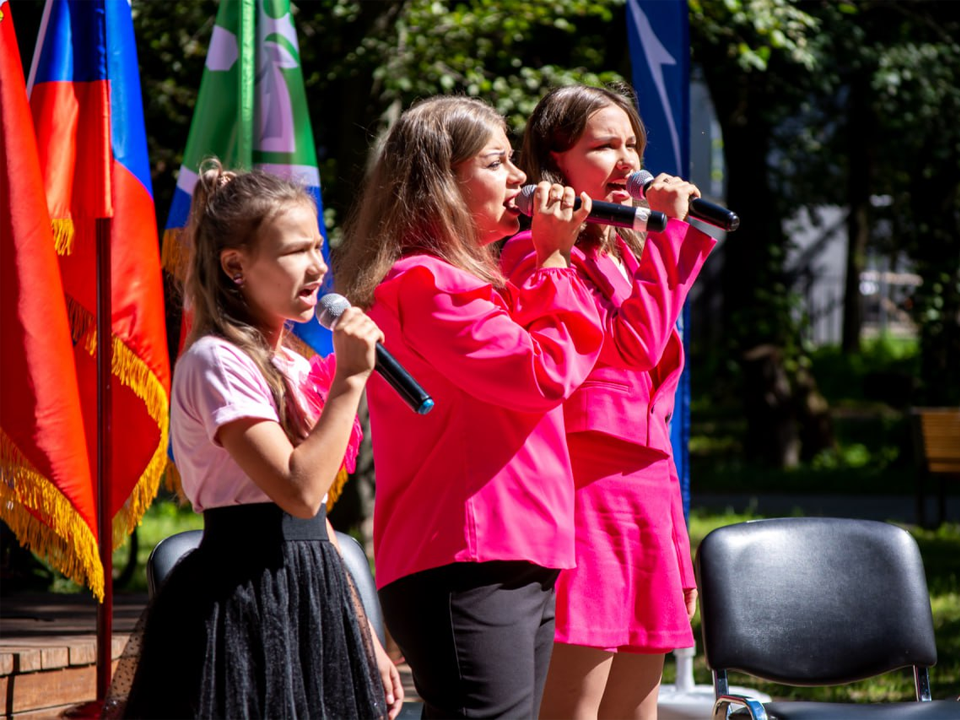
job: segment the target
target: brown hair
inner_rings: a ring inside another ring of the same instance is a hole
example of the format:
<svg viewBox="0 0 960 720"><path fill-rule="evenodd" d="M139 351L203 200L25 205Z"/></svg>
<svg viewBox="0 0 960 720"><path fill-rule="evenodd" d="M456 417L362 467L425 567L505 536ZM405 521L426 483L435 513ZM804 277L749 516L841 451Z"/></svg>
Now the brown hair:
<svg viewBox="0 0 960 720"><path fill-rule="evenodd" d="M185 287L187 305L192 313L192 324L186 346L206 335L221 337L237 346L253 360L267 382L276 405L281 426L294 445L305 439L308 429L304 413L288 385L289 380L273 363L274 350L269 344L246 303L241 286L228 276L221 264L221 252L228 249L241 249L256 253L259 229L278 214L297 205L305 205L317 209L312 196L302 187L263 171L235 172L227 170L214 158L203 161L192 198L191 212L184 239L191 252Z"/></svg>
<svg viewBox="0 0 960 720"><path fill-rule="evenodd" d="M480 245L476 225L464 201L455 172L459 165L477 155L497 129L506 130L505 121L493 108L480 100L457 96L438 96L417 103L402 114L387 135L359 200L345 227L343 244L337 249L335 261L335 281L340 291L359 307L370 307L376 287L399 258L405 254L422 253L434 255L498 287L504 284L492 249Z"/></svg>
<svg viewBox="0 0 960 720"><path fill-rule="evenodd" d="M520 168L528 175L528 182L537 183L544 180L565 185L570 184L554 159L552 153L563 153L573 147L582 136L590 117L596 112L607 107L618 107L626 113L636 136L638 152L641 158L646 144L646 132L636 107L635 95L628 85L622 83L602 88L583 85L562 86L550 90L539 102L526 124L519 161ZM616 252L616 246L611 242L605 242L601 226L586 224L581 232L578 242L599 245L604 252ZM618 227L618 233L639 258L643 247L643 236L632 230Z"/></svg>

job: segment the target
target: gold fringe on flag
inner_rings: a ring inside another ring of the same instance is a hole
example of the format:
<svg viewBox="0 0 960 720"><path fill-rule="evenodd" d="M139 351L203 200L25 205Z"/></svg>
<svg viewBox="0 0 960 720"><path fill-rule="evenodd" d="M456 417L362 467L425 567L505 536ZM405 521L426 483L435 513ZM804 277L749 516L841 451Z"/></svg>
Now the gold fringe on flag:
<svg viewBox="0 0 960 720"><path fill-rule="evenodd" d="M54 241L54 247L58 255L70 255L74 249L75 230L73 220L68 218L66 219L52 219L51 223Z"/></svg>
<svg viewBox="0 0 960 720"><path fill-rule="evenodd" d="M113 546L118 547L140 522L144 513L156 497L160 481L168 465L169 399L163 386L147 365L115 335L112 339L112 374L135 393L144 403L148 414L156 422L160 432L159 441L148 464L127 500L113 518ZM93 356L97 349L96 324L93 315L73 298L67 296L67 308L74 342L82 347Z"/></svg>
<svg viewBox="0 0 960 720"><path fill-rule="evenodd" d="M0 427L0 517L14 532L22 546L46 558L53 567L75 582L88 587L102 603L104 592L104 575L97 542L93 531L61 492L26 459L12 439Z"/></svg>
<svg viewBox="0 0 960 720"><path fill-rule="evenodd" d="M161 254L161 266L169 273L182 282L185 279L189 258L189 252L183 241L183 228L169 228L164 231Z"/></svg>
<svg viewBox="0 0 960 720"><path fill-rule="evenodd" d="M182 479L176 466L174 461L169 461L166 470L164 477L164 484L167 490L173 493L177 496L178 503L182 506L189 505L189 500L184 493L182 485Z"/></svg>
<svg viewBox="0 0 960 720"><path fill-rule="evenodd" d="M341 495L346 483L349 478L349 472L342 466L337 475L328 492L328 498L326 507L328 511L332 509L334 505Z"/></svg>
<svg viewBox="0 0 960 720"><path fill-rule="evenodd" d="M285 346L301 355L309 360L317 354L315 350L300 338L291 332L286 332L283 341Z"/></svg>

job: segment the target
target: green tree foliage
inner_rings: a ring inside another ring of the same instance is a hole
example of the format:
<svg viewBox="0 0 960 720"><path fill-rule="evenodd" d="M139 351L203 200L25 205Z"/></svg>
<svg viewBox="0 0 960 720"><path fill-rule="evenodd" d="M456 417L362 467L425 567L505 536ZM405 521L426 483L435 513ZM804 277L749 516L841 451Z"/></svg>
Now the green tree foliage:
<svg viewBox="0 0 960 720"><path fill-rule="evenodd" d="M610 27L623 26L624 2L577 0L561 3L522 2L518 0L458 2L407 0L400 2L367 2L347 0L323 0L297 3L307 88L323 161L324 198L338 223L349 205L377 136L399 112L417 99L441 93L458 93L485 98L507 117L512 129L519 133L542 92L553 85L581 80L594 83L616 80L629 65L624 33L610 43Z"/></svg>
<svg viewBox="0 0 960 720"><path fill-rule="evenodd" d="M921 400L927 404L960 404L960 127L955 119L960 113L960 13L955 2L914 2L898 3L866 3L866 11L885 18L890 40L876 48L877 64L870 81L880 127L877 150L882 171L878 173L877 192L893 197L889 211L896 230L898 248L912 258L923 281L914 298L915 316L921 328Z"/></svg>

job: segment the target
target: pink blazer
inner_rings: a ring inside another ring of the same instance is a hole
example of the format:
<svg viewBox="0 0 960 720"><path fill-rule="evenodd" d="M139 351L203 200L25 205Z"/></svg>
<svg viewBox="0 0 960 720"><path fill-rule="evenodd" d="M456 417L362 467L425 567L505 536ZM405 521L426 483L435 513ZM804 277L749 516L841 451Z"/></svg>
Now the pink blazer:
<svg viewBox="0 0 960 720"><path fill-rule="evenodd" d="M671 219L663 233L649 233L639 262L618 237L629 280L609 256L600 256L596 249L581 250L575 247L572 253L573 264L594 295L605 337L599 360L588 377L564 405L567 432L597 431L671 455L669 423L674 408L674 397L684 362L682 342L675 328L685 300L706 258L716 243L715 239L681 221ZM528 230L511 238L503 249L501 263L505 274L515 282L521 281L531 270L535 255Z"/></svg>
<svg viewBox="0 0 960 720"><path fill-rule="evenodd" d="M670 459L670 477L663 479L676 487L667 522L671 522L683 588L696 586L677 475L672 459L669 425L684 359L681 340L675 326L685 299L716 240L681 221L671 220L663 233L649 233L639 262L618 237L629 280L609 256L602 256L594 249L572 251L572 263L593 294L605 333L600 358L587 378L563 405L567 433L594 430L653 450ZM500 260L505 274L517 283L531 271L534 253L528 231L512 238L504 248Z"/></svg>
<svg viewBox="0 0 960 720"><path fill-rule="evenodd" d="M573 481L560 406L592 370L603 340L595 301L572 269L534 271L523 283L500 290L432 256L416 255L399 260L378 287L369 313L386 334L385 346L435 400L435 408L424 416L415 415L387 383L374 374L367 385L377 483L374 522L376 577L378 587L415 572L459 561L526 560L545 567L566 568L574 566Z"/></svg>

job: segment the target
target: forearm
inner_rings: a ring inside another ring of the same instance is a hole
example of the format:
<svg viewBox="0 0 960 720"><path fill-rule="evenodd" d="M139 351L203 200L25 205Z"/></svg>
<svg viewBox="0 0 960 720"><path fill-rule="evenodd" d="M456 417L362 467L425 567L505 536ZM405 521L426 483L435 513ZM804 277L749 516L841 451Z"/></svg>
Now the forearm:
<svg viewBox="0 0 960 720"><path fill-rule="evenodd" d="M318 421L306 439L294 448L290 455L288 469L291 484L296 490L307 514L316 514L341 468L364 387L365 378L352 377L342 380L335 379Z"/></svg>

